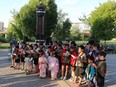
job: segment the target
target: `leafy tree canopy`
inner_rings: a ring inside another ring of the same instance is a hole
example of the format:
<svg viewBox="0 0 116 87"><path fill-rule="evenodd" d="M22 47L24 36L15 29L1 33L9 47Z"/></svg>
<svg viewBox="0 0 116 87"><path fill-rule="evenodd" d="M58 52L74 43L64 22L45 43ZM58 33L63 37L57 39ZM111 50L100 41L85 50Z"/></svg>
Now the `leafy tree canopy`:
<svg viewBox="0 0 116 87"><path fill-rule="evenodd" d="M109 0L109 1L106 2L102 4L101 3L99 7L98 7L91 13L89 18L88 19L89 23L91 27L92 38L100 40L108 40L113 38L116 34L114 31L116 31L116 2L114 1Z"/></svg>
<svg viewBox="0 0 116 87"><path fill-rule="evenodd" d="M23 39L23 37L27 37L31 39L31 38L37 36L35 35L36 29L36 6L39 4L43 3L46 7L45 23L45 35L46 37L51 35L52 31L54 31L55 27L56 29L57 19L57 5L55 4L55 0L30 0L28 4L24 5L20 10L19 12L13 11L12 10L13 17L13 21L10 22L8 28L8 37L11 38L11 36L15 36L20 39ZM12 34L11 32L16 32Z"/></svg>

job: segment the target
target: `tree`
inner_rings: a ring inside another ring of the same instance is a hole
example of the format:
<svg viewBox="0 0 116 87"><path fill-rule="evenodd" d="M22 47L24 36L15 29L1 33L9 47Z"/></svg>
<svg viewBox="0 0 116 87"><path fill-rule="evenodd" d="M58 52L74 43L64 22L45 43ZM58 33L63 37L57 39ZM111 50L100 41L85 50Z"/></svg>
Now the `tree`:
<svg viewBox="0 0 116 87"><path fill-rule="evenodd" d="M31 38L37 36L35 35L36 29L36 7L37 5L42 3L46 5L46 9L45 22L45 33L46 37L51 35L52 31L55 29L57 22L57 5L56 5L54 0L30 0L28 4L24 5L20 10L19 12L12 12L13 16L13 19L15 23L11 24L11 22L8 28L8 32L12 32L13 31L15 32L15 36L20 39L22 39L22 37L27 37L31 39ZM12 33L7 34L9 35Z"/></svg>
<svg viewBox="0 0 116 87"><path fill-rule="evenodd" d="M58 20L56 28L53 32L52 37L52 39L57 40L65 40L70 37L70 31L71 23L69 19L65 17L68 15L61 10L59 10L58 13L58 19L56 20Z"/></svg>
<svg viewBox="0 0 116 87"><path fill-rule="evenodd" d="M45 23L45 36L50 37L50 36L55 29L57 24L57 5L55 4L55 0L48 0L48 3L46 9Z"/></svg>
<svg viewBox="0 0 116 87"><path fill-rule="evenodd" d="M115 24L116 26L116 2L114 1L110 1L110 0L106 2L102 4L101 3L99 7L98 7L91 13L89 18L88 19L89 23L91 27L92 38L100 40L105 40L106 43L106 40L109 40L113 38L115 34L116 29Z"/></svg>
<svg viewBox="0 0 116 87"><path fill-rule="evenodd" d="M73 40L80 40L81 38L81 34L78 26L77 25L73 25L70 30L70 34L71 34Z"/></svg>

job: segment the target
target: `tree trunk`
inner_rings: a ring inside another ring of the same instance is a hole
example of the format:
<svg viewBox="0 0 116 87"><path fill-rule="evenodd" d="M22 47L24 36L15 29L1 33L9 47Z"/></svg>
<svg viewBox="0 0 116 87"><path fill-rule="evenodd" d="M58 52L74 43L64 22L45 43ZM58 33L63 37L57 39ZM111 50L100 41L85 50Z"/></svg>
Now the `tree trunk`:
<svg viewBox="0 0 116 87"><path fill-rule="evenodd" d="M105 46L106 44L106 39L104 42Z"/></svg>

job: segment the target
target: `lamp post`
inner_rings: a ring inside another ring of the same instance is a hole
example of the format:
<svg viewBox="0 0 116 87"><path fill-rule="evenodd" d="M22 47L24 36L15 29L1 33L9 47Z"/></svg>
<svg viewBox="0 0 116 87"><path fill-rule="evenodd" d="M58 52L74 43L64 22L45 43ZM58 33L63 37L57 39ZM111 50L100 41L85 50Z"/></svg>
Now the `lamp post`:
<svg viewBox="0 0 116 87"><path fill-rule="evenodd" d="M45 5L41 4L39 4L38 6L37 4L36 17L36 39L39 40L43 40L44 38L44 23L45 9Z"/></svg>

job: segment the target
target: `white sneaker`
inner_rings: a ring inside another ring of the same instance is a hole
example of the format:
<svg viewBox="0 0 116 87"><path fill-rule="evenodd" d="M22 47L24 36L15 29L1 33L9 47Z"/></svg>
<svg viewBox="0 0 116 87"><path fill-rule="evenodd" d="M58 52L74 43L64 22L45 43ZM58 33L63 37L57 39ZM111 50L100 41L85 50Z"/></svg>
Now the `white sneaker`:
<svg viewBox="0 0 116 87"><path fill-rule="evenodd" d="M74 81L73 77L72 77L68 80L70 81Z"/></svg>
<svg viewBox="0 0 116 87"><path fill-rule="evenodd" d="M63 80L64 77L62 75L60 79Z"/></svg>
<svg viewBox="0 0 116 87"><path fill-rule="evenodd" d="M68 77L64 76L63 80L66 80L67 78Z"/></svg>

